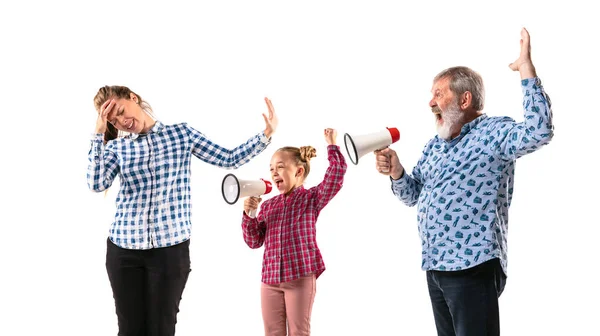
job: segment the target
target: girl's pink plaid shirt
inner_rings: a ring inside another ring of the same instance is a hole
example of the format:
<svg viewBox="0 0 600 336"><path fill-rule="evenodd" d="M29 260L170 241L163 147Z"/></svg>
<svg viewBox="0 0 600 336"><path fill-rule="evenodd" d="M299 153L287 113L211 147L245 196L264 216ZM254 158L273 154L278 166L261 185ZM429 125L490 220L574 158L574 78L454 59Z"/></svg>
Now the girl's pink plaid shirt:
<svg viewBox="0 0 600 336"><path fill-rule="evenodd" d="M291 281L307 275L313 273L318 277L324 272L325 266L316 241L316 222L320 212L339 191L343 184L343 180L347 167L345 160L337 145L327 146L329 166L322 182L313 188L306 189L302 186L298 187L287 196L278 195L264 202L261 206L257 217L253 219L243 214L242 226L244 239L248 246L254 249L265 245L262 270L262 282L266 284L274 284Z"/></svg>

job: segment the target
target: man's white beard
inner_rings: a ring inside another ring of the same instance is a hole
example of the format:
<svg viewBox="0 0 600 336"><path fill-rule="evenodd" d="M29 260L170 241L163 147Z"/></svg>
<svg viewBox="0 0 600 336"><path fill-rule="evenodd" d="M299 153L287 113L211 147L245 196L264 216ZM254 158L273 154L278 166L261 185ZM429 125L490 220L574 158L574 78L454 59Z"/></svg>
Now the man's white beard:
<svg viewBox="0 0 600 336"><path fill-rule="evenodd" d="M450 140L457 127L461 126L461 122L464 116L461 110L460 110L457 102L455 102L447 108L447 110L442 112L442 117L443 121L442 125L437 124L437 120L436 122L437 130L439 137L446 140Z"/></svg>

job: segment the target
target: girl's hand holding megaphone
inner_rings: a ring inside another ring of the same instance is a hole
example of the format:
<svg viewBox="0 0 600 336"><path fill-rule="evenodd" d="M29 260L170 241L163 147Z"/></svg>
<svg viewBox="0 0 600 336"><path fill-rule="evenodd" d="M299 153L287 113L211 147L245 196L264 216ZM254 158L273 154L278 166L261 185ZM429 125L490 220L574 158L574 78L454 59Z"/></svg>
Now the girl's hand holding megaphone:
<svg viewBox="0 0 600 336"><path fill-rule="evenodd" d="M252 196L254 197L249 197L245 199L244 204L244 211L248 217L253 217L249 214L253 211L257 210L259 203L263 200L259 197L256 197Z"/></svg>

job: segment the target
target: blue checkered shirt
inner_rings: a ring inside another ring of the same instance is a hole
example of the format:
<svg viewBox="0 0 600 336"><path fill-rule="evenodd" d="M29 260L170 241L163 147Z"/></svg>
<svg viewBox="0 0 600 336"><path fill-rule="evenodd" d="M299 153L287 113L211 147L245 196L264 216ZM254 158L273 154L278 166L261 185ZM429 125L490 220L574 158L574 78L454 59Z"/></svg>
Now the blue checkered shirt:
<svg viewBox="0 0 600 336"><path fill-rule="evenodd" d="M270 140L261 132L233 150L227 149L212 142L203 134L184 123L169 126L157 121L148 134L133 134L110 141L104 146L102 134L94 134L88 156L87 184L92 191L99 192L109 188L118 174L120 181L120 188L116 201L116 215L108 233L111 241L122 248L133 249L146 249L171 246L187 240L191 236L190 167L192 154L203 161L222 168L235 169L248 162L268 146Z"/></svg>
<svg viewBox="0 0 600 336"><path fill-rule="evenodd" d="M512 198L516 159L539 149L550 142L554 132L550 100L543 89L540 78L522 79L524 121L519 123L508 117L489 117L485 114L463 126L459 136L449 141L435 137L426 144L422 156L410 175L405 173L399 180L392 180L392 192L408 206L417 205L417 218L422 248L422 270L452 271L469 268L494 258L499 258L503 269L507 273L507 247L508 213Z"/></svg>

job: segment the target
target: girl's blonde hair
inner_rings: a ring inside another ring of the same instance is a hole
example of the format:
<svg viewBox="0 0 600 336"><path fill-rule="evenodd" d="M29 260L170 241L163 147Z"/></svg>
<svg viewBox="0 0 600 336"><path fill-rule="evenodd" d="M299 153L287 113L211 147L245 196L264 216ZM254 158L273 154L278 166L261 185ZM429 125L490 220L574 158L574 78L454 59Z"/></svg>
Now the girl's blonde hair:
<svg viewBox="0 0 600 336"><path fill-rule="evenodd" d="M307 177L310 171L310 159L316 156L316 149L311 146L307 146L297 147L286 146L281 148L276 151L279 152L285 152L290 154L298 166L302 166L304 169L303 179Z"/></svg>

